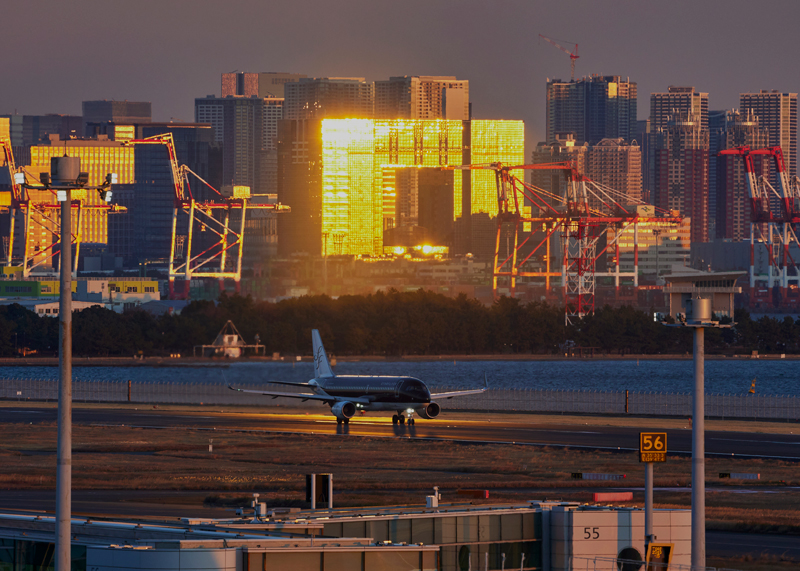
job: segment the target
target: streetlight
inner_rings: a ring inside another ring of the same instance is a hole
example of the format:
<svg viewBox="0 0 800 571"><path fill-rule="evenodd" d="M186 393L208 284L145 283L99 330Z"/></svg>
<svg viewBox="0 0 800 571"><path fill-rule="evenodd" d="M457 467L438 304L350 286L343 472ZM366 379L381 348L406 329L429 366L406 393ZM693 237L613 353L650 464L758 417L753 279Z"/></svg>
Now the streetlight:
<svg viewBox="0 0 800 571"><path fill-rule="evenodd" d="M692 570L705 568L706 560L705 525L705 467L704 424L705 409L704 402L704 332L706 328L729 328L736 324L721 324L712 320L711 300L698 297L692 298L691 318L676 323L674 327L689 327L694 329L693 357L694 373L693 407L692 416L692 502L691 525L691 562Z"/></svg>
<svg viewBox="0 0 800 571"><path fill-rule="evenodd" d="M656 256L657 260L656 277L656 285L658 285L658 280L660 271L659 258L660 247L660 242L659 238L663 231L659 229L653 229L652 232L655 238Z"/></svg>
<svg viewBox="0 0 800 571"><path fill-rule="evenodd" d="M72 190L91 189L97 190L105 201L110 200L112 181L116 181L116 175L110 173L102 185L93 187L88 186L89 174L80 170L80 157L60 157L52 157L50 173L40 173L40 185L29 185L23 181L23 188L55 191L57 199L61 206L60 244L59 341L59 368L60 372L58 410L56 519L55 542L56 569L65 570L71 567L71 475L72 363L72 356L71 239Z"/></svg>

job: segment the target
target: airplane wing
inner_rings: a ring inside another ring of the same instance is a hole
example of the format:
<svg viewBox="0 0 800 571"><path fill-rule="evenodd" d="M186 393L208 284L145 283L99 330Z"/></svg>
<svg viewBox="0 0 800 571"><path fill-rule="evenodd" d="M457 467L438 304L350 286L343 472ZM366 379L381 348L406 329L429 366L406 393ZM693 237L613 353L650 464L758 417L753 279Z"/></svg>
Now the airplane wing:
<svg viewBox="0 0 800 571"><path fill-rule="evenodd" d="M297 393L270 391L242 389L234 387L228 384L228 388L235 391L270 396L273 398L298 398L304 401L313 400L322 401L328 403L334 403L340 401L346 401L358 404L369 404L370 402L367 398L361 397L348 398L342 397L334 397L326 395L321 395L309 393ZM295 384L293 383L282 383L285 384Z"/></svg>
<svg viewBox="0 0 800 571"><path fill-rule="evenodd" d="M474 394L479 394L488 391L488 381L485 373L485 384L484 388L472 390L457 391L442 393L431 394L431 399L449 399L454 397L463 396Z"/></svg>
<svg viewBox="0 0 800 571"><path fill-rule="evenodd" d="M272 380L268 380L267 383L272 384L277 384L309 388L315 386L309 383L302 383L282 381Z"/></svg>

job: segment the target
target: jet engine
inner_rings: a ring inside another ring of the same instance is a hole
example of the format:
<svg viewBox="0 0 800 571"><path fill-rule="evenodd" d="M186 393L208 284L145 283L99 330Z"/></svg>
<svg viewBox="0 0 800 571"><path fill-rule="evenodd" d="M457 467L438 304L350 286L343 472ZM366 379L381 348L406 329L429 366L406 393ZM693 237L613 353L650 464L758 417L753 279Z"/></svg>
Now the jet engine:
<svg viewBox="0 0 800 571"><path fill-rule="evenodd" d="M436 418L440 414L441 408L439 404L434 402L430 402L427 406L416 409L417 414L424 419L431 419Z"/></svg>
<svg viewBox="0 0 800 571"><path fill-rule="evenodd" d="M331 411L333 415L337 418L341 420L347 420L353 417L356 412L356 408L354 404L350 402L346 401L340 401L331 407Z"/></svg>

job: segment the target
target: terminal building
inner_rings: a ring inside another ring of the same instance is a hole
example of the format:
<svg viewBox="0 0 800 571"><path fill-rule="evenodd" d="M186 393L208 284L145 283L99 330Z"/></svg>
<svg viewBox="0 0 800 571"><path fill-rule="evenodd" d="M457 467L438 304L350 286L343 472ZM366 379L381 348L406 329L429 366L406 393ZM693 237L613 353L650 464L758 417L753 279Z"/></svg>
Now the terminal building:
<svg viewBox="0 0 800 571"><path fill-rule="evenodd" d="M573 502L532 502L512 505L446 505L427 507L395 507L304 511L257 508L252 516L232 519L172 518L166 521L72 518L72 571L196 570L243 571L293 570L298 571L443 571L519 569L531 571L565 571L576 568L594 568L599 561L606 568L615 568L625 561L642 562L644 557L644 513L641 509L584 505ZM53 569L53 537L55 521L51 515L19 513L0 513L0 570ZM688 510L654 510L654 533L659 544L671 544L671 565L689 566L691 517Z"/></svg>

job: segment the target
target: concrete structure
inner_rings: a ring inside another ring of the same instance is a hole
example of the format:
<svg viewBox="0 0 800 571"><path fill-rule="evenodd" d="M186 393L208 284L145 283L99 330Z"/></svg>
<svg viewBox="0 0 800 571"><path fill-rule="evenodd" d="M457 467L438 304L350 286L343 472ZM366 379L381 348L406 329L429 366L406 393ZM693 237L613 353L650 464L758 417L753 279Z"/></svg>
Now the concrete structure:
<svg viewBox="0 0 800 571"><path fill-rule="evenodd" d="M620 138L630 141L636 137L637 102L637 84L619 76L594 75L576 81L564 82L558 79L547 81L547 143L555 142L557 133L574 132L576 144L580 145L586 142L593 144L605 138Z"/></svg>
<svg viewBox="0 0 800 571"><path fill-rule="evenodd" d="M374 110L374 85L363 78L331 78L302 78L298 81L284 84L284 118L288 120L299 120L332 118L373 118Z"/></svg>
<svg viewBox="0 0 800 571"><path fill-rule="evenodd" d="M752 212L745 175L744 162L741 157L733 155L716 156L719 151L744 146L754 149L767 148L769 134L760 124L758 117L751 110L744 114L732 110L723 112L722 117L716 112L711 115L712 127L710 134L710 176L709 217L714 223L710 237L738 241L749 237ZM756 176L770 177L770 157L756 154L753 158Z"/></svg>
<svg viewBox="0 0 800 571"><path fill-rule="evenodd" d="M691 317L692 299L698 297L711 300L711 313L721 316L734 317L734 295L742 292L742 288L735 285L737 280L747 274L743 272L706 272L676 265L664 278L667 283L663 291L669 296L669 315L674 317L678 314Z"/></svg>
<svg viewBox="0 0 800 571"><path fill-rule="evenodd" d="M302 78L306 78L306 75L281 72L262 72L258 73L238 72L222 73L221 80L221 97L236 96L267 98L284 98L284 84L291 82L295 82Z"/></svg>
<svg viewBox="0 0 800 571"><path fill-rule="evenodd" d="M433 119L466 120L470 118L469 85L468 80L457 80L455 76L403 76L375 82L375 119Z"/></svg>
<svg viewBox="0 0 800 571"><path fill-rule="evenodd" d="M709 135L707 128L703 128L702 116L690 113L676 112L667 124L651 134L652 146L651 153L654 157L652 172L654 176L653 194L655 206L665 211L677 210L684 216L691 218L692 227L691 234L692 242L708 242L708 193Z"/></svg>

